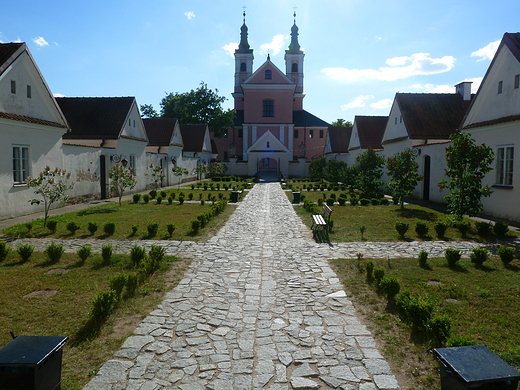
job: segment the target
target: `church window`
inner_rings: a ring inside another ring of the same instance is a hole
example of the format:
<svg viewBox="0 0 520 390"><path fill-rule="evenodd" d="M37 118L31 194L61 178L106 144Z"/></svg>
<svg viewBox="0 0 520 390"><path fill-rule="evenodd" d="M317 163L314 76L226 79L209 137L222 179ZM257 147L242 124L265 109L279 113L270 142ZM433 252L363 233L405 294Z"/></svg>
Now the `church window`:
<svg viewBox="0 0 520 390"><path fill-rule="evenodd" d="M274 117L274 101L272 100L264 100L263 103L263 116L266 117Z"/></svg>
<svg viewBox="0 0 520 390"><path fill-rule="evenodd" d="M272 79L272 71L270 70L265 70L265 79Z"/></svg>
<svg viewBox="0 0 520 390"><path fill-rule="evenodd" d="M242 72L246 72L247 70L246 63L244 62L243 61L240 65L240 71Z"/></svg>
<svg viewBox="0 0 520 390"><path fill-rule="evenodd" d="M298 72L298 63L292 63L292 70L293 74L294 72Z"/></svg>

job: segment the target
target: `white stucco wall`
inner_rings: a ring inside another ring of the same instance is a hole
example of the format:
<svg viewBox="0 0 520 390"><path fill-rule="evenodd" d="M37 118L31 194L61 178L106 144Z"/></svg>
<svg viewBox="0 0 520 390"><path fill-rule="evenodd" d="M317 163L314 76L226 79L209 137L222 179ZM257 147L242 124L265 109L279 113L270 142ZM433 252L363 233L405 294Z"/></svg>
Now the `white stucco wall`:
<svg viewBox="0 0 520 390"><path fill-rule="evenodd" d="M72 145L63 145L63 152L64 168L71 173L71 178L75 183L74 188L68 193L70 197L78 201L83 200L99 199L101 190L100 187L100 161L101 149L97 148L76 146Z"/></svg>

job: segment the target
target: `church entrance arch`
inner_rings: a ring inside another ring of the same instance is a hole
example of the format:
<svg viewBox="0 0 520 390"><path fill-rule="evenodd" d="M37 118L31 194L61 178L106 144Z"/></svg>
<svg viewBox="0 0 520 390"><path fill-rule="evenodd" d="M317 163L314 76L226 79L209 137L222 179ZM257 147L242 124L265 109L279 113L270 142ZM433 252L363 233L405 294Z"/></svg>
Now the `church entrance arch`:
<svg viewBox="0 0 520 390"><path fill-rule="evenodd" d="M259 158L258 162L257 171L260 172L268 172L272 171L273 172L277 172L278 170L278 163L277 159L269 157L261 157L263 158Z"/></svg>

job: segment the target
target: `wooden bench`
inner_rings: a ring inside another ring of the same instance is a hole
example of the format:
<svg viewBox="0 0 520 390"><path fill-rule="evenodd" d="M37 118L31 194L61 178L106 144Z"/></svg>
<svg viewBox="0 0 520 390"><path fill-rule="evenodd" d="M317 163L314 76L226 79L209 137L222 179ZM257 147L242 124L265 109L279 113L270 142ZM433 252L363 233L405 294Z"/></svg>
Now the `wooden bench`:
<svg viewBox="0 0 520 390"><path fill-rule="evenodd" d="M320 228L325 231L328 232L328 225L333 210L325 203L324 202L322 207L323 215L320 214L312 215L313 222L311 228L313 232L314 237L317 229Z"/></svg>

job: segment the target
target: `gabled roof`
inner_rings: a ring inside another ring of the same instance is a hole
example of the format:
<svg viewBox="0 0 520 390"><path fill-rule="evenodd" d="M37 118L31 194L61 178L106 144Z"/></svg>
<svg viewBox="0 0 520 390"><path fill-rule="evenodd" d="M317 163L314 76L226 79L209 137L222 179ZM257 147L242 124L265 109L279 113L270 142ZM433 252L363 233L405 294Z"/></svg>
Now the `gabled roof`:
<svg viewBox="0 0 520 390"><path fill-rule="evenodd" d="M352 127L348 127L330 126L328 129L328 135L330 143L331 151L333 153L348 153L350 140L352 131Z"/></svg>
<svg viewBox="0 0 520 390"><path fill-rule="evenodd" d="M178 120L175 118L143 118L143 122L148 138L150 146L166 146L170 145L173 135L175 127Z"/></svg>
<svg viewBox="0 0 520 390"><path fill-rule="evenodd" d="M202 152L204 147L204 143L208 127L206 124L191 124L185 125L181 124L180 126L182 137L184 142L184 146L183 150L187 152Z"/></svg>
<svg viewBox="0 0 520 390"><path fill-rule="evenodd" d="M464 100L460 93L448 94L431 94L397 93L395 98L398 105L410 139L446 139L458 129L470 105L471 100Z"/></svg>
<svg viewBox="0 0 520 390"><path fill-rule="evenodd" d="M286 85L293 88L297 85L279 69L275 64L271 62L270 57L248 78L240 85L244 88L247 88L251 84L252 86L256 86L259 84L271 84ZM272 71L271 79L265 79L265 70L269 70L268 69Z"/></svg>
<svg viewBox="0 0 520 390"><path fill-rule="evenodd" d="M73 98L65 97L56 98L56 99L69 124L71 131L62 137L68 139L118 139L124 127L131 108L135 101L135 97L77 97Z"/></svg>
<svg viewBox="0 0 520 390"><path fill-rule="evenodd" d="M25 43L2 43L0 46L0 75L19 57L27 48Z"/></svg>
<svg viewBox="0 0 520 390"><path fill-rule="evenodd" d="M361 150L371 148L375 150L383 148L381 144L383 135L387 124L388 116L355 116L354 123L358 132L358 136Z"/></svg>
<svg viewBox="0 0 520 390"><path fill-rule="evenodd" d="M298 111L293 111L293 122L295 127L326 127L330 126L330 124L310 113L304 110L300 110Z"/></svg>

